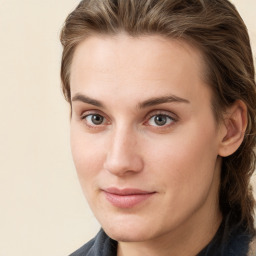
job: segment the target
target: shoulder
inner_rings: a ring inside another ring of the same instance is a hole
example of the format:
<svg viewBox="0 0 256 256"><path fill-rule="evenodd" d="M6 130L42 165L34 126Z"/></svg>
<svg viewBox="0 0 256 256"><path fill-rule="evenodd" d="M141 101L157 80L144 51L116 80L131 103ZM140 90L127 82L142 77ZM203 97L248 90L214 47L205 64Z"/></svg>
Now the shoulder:
<svg viewBox="0 0 256 256"><path fill-rule="evenodd" d="M108 237L105 232L101 229L97 235L95 237L80 248L68 256L116 256L117 244L117 242Z"/></svg>

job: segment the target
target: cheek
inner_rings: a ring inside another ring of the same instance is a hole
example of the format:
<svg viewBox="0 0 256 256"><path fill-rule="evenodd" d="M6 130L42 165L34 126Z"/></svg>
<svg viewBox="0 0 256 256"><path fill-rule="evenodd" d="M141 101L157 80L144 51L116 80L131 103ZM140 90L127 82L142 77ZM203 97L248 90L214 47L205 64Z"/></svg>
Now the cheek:
<svg viewBox="0 0 256 256"><path fill-rule="evenodd" d="M205 130L196 125L191 125L188 129L182 130L178 133L171 135L163 141L159 141L159 143L154 143L154 147L147 145L147 149L153 149L147 152L148 162L156 177L154 178L162 180L166 189L175 190L175 193L181 193L186 191L187 195L190 193L195 193L199 190L207 189L210 185L213 178L217 154L216 132L214 128Z"/></svg>
<svg viewBox="0 0 256 256"><path fill-rule="evenodd" d="M70 136L71 148L73 159L75 165L79 180L84 191L85 192L95 184L95 180L98 174L102 169L104 156L105 152L104 151L104 147L103 143L96 142L94 136L88 136L82 131L71 126L71 134Z"/></svg>

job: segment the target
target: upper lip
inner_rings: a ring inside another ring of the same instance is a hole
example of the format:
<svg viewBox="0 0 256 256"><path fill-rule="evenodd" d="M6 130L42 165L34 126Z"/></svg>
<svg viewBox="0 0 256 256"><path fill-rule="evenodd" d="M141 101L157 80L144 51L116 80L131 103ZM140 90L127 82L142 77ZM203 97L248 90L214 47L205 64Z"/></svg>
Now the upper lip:
<svg viewBox="0 0 256 256"><path fill-rule="evenodd" d="M111 194L120 195L124 195L122 196L129 195L136 195L151 194L156 192L154 191L147 191L135 188L127 188L121 189L113 187L109 187L111 188L102 189L106 192Z"/></svg>

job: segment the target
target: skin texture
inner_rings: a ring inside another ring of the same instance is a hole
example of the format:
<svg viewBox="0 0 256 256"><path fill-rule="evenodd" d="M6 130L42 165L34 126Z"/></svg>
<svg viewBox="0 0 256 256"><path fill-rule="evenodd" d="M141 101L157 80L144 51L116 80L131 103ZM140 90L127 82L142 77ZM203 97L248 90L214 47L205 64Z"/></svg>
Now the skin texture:
<svg viewBox="0 0 256 256"><path fill-rule="evenodd" d="M118 242L118 255L195 255L211 240L219 226L222 217L218 205L218 193L221 164L221 154L228 155L240 143L232 144L233 148L228 147L229 136L236 134L236 123L231 120L228 124L222 123L217 125L211 108L211 90L202 78L203 70L203 61L199 51L187 43L163 38L159 36L149 36L134 38L121 34L117 36L92 36L81 43L76 49L71 68L71 88L72 106L71 129L71 145L74 162L83 191L93 212L107 234ZM106 199L106 189L114 187L120 189L129 188L142 190L153 194L141 202L131 207L119 208ZM240 105L231 109L239 118L245 109ZM161 97L160 101L153 100ZM170 97L166 103L166 96ZM96 123L92 123L95 116ZM162 123L157 122L157 117Z"/></svg>

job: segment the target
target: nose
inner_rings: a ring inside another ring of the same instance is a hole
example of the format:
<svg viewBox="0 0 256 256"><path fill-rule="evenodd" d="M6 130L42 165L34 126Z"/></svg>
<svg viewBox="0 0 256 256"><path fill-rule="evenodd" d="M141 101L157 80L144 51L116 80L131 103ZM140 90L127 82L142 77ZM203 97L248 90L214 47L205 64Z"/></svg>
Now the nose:
<svg viewBox="0 0 256 256"><path fill-rule="evenodd" d="M139 148L137 139L136 132L132 132L127 129L120 129L115 131L109 142L109 146L107 148L108 152L107 152L105 161L104 165L104 169L108 171L117 176L122 176L130 174L134 174L143 171L143 161L142 156L139 151Z"/></svg>

